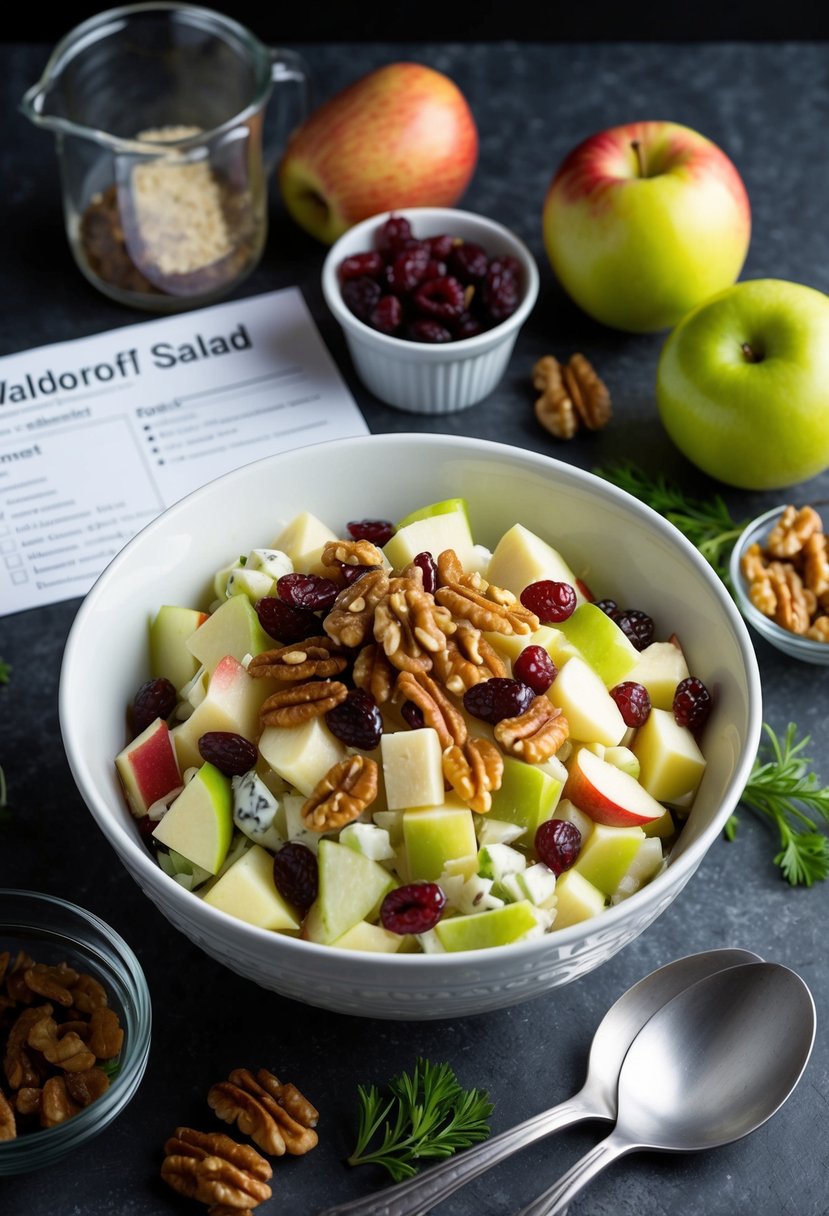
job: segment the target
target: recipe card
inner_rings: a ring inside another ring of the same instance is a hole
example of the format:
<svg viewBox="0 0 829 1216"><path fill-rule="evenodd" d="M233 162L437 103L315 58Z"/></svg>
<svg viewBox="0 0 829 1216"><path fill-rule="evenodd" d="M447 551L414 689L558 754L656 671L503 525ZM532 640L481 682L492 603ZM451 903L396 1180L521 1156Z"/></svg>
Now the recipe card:
<svg viewBox="0 0 829 1216"><path fill-rule="evenodd" d="M108 562L137 531L172 503L221 474L271 454L317 442L369 433L363 416L326 347L298 288L290 288L167 318L136 324L80 340L55 344L0 358L0 615L84 595Z"/></svg>

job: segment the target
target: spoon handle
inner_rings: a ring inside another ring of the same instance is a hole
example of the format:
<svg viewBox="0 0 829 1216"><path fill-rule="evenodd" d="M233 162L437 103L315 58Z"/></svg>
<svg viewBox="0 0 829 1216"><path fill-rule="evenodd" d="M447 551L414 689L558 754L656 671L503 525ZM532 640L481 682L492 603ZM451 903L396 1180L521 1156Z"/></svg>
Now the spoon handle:
<svg viewBox="0 0 829 1216"><path fill-rule="evenodd" d="M555 1184L519 1212L516 1216L553 1216L564 1211L579 1191L607 1166L624 1153L631 1151L632 1147L628 1142L612 1134L600 1142L571 1167Z"/></svg>
<svg viewBox="0 0 829 1216"><path fill-rule="evenodd" d="M421 1216L464 1185L522 1148L554 1132L586 1119L598 1118L609 1119L608 1113L593 1109L578 1095L517 1125L439 1164L431 1166L422 1174L377 1193L326 1209L318 1216Z"/></svg>

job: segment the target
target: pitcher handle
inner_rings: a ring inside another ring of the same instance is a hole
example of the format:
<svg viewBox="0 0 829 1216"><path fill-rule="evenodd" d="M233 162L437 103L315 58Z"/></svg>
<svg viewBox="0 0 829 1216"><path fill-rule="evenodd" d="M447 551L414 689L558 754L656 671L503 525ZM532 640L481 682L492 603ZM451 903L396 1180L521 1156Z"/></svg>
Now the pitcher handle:
<svg viewBox="0 0 829 1216"><path fill-rule="evenodd" d="M294 51L282 48L268 48L271 65L271 77L274 87L285 84L297 85L297 97L296 101L298 116L294 125L298 125L308 114L311 103L311 75L307 64L303 57ZM271 172L275 167L282 150L286 136L286 129L289 133L292 127L285 124L279 124L281 130L265 138L263 157L266 171Z"/></svg>

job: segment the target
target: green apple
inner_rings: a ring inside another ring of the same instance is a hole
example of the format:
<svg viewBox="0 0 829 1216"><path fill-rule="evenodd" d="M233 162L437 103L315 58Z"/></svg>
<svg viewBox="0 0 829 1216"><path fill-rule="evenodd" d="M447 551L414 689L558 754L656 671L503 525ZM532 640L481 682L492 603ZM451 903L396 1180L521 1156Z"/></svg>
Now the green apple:
<svg viewBox="0 0 829 1216"><path fill-rule="evenodd" d="M549 544L524 525L517 523L501 536L492 555L486 574L487 579L497 586L505 588L517 596L531 583L542 580L567 582L576 589L578 602L585 598L579 589L576 576L561 554Z"/></svg>
<svg viewBox="0 0 829 1216"><path fill-rule="evenodd" d="M590 665L579 656L574 656L566 661L554 680L547 694L551 700L566 716L572 738L581 742L597 742L607 746L619 745L627 729L619 709L603 681Z"/></svg>
<svg viewBox="0 0 829 1216"><path fill-rule="evenodd" d="M211 874L216 874L225 860L233 833L233 804L230 779L211 764L205 762L173 802L152 833L154 839L179 853Z"/></svg>
<svg viewBox="0 0 829 1216"><path fill-rule="evenodd" d="M411 939L404 935L394 933L363 919L329 944L337 948L372 953L396 953L404 950Z"/></svg>
<svg viewBox="0 0 829 1216"><path fill-rule="evenodd" d="M381 737L382 766L388 810L442 805L444 801L444 782L440 741L436 731L430 727L385 733Z"/></svg>
<svg viewBox="0 0 829 1216"><path fill-rule="evenodd" d="M664 344L657 369L657 399L660 416L670 438L688 459L713 478L744 489L765 490L791 486L815 476L829 466L829 296L811 287L779 280L742 281L701 304L683 319Z"/></svg>
<svg viewBox="0 0 829 1216"><path fill-rule="evenodd" d="M556 882L556 907L553 929L561 929L597 916L605 909L606 895L573 867L559 875Z"/></svg>
<svg viewBox="0 0 829 1216"><path fill-rule="evenodd" d="M316 516L307 511L303 511L293 518L278 535L274 542L273 547L287 554L291 561L295 571L302 573L322 573L321 554L325 545L338 539L337 534Z"/></svg>
<svg viewBox="0 0 829 1216"><path fill-rule="evenodd" d="M538 645L546 650L557 667L563 666L567 659L577 653L576 649L565 637L559 628L548 625L541 625L536 631L528 635L515 634L506 635L488 631L484 634L486 639L500 655L514 663L524 649L532 645Z"/></svg>
<svg viewBox="0 0 829 1216"><path fill-rule="evenodd" d="M154 803L165 797L182 784L181 772L171 734L166 722L159 718L154 721L117 755L115 762L131 811L137 817L143 817Z"/></svg>
<svg viewBox="0 0 829 1216"><path fill-rule="evenodd" d="M647 838L640 827L620 827L596 823L584 841L574 865L579 873L607 896L613 893Z"/></svg>
<svg viewBox="0 0 829 1216"><path fill-rule="evenodd" d="M406 873L410 881L433 881L439 878L448 863L468 861L471 869L478 850L472 812L468 807L445 805L437 807L422 807L405 811L403 817L403 835L406 857Z"/></svg>
<svg viewBox="0 0 829 1216"><path fill-rule="evenodd" d="M273 648L274 642L261 627L253 605L245 594L236 594L222 603L186 642L187 648L196 661L212 673L221 659L228 654L240 662L249 654L256 655Z"/></svg>
<svg viewBox="0 0 829 1216"><path fill-rule="evenodd" d="M474 546L466 505L462 499L453 499L418 510L405 521L398 525L394 535L383 548L383 553L394 570L403 570L419 552L429 551L436 558L443 550L453 549L464 568L468 568L472 561Z"/></svg>
<svg viewBox="0 0 829 1216"><path fill-rule="evenodd" d="M153 676L168 678L176 689L180 690L194 678L200 664L186 645L187 641L208 618L208 614L199 610L173 605L163 605L158 610L149 626L150 671Z"/></svg>
<svg viewBox="0 0 829 1216"><path fill-rule="evenodd" d="M640 763L640 782L650 794L661 802L673 804L695 795L707 762L688 727L678 725L670 711L652 708L644 724L638 729L632 748Z"/></svg>
<svg viewBox="0 0 829 1216"><path fill-rule="evenodd" d="M556 876L544 863L537 862L518 872L507 874L498 885L498 893L505 896L513 903L526 899L536 907L549 910L555 907L555 898Z"/></svg>
<svg viewBox="0 0 829 1216"><path fill-rule="evenodd" d="M663 867L664 860L661 842L656 838L646 838L639 850L635 854L628 869L622 877L611 895L611 903L617 903L633 894L653 879Z"/></svg>
<svg viewBox="0 0 829 1216"><path fill-rule="evenodd" d="M673 326L695 305L736 281L744 264L750 240L751 220L748 196L738 170L722 150L703 135L673 122L651 121L617 126L587 138L569 153L553 177L544 202L542 222L545 248L559 283L581 309L603 324L631 332L654 332Z"/></svg>
<svg viewBox="0 0 829 1216"><path fill-rule="evenodd" d="M440 921L432 931L440 948L449 952L475 950L507 945L531 936L540 936L544 930L544 925L538 912L527 899L470 915L446 918Z"/></svg>
<svg viewBox="0 0 829 1216"><path fill-rule="evenodd" d="M371 918L386 894L395 886L395 879L382 865L333 840L321 839L318 848L319 885L317 898L303 921L302 935L305 939L329 945L362 920Z"/></svg>
<svg viewBox="0 0 829 1216"><path fill-rule="evenodd" d="M372 71L323 103L294 131L287 144L278 171L278 183L287 209L298 224L319 240L329 245L355 223L384 211L396 211L410 207L453 207L466 189L477 163L478 137L473 115L461 91L447 76L427 66L412 62L395 62Z"/></svg>
<svg viewBox="0 0 829 1216"><path fill-rule="evenodd" d="M269 930L298 933L300 928L300 918L297 912L281 895L273 883L273 857L264 847L254 844L235 861L208 890L204 897L206 903L249 924Z"/></svg>
<svg viewBox="0 0 829 1216"><path fill-rule="evenodd" d="M415 522L441 515L460 512L466 516L468 524L469 520L468 506L465 499L460 497L447 498L416 509L397 521L394 529L398 530Z"/></svg>
<svg viewBox="0 0 829 1216"><path fill-rule="evenodd" d="M571 616L558 624L558 628L584 659L602 679L607 688L611 688L628 677L638 660L639 653L617 623L595 603L585 602L577 606Z"/></svg>
<svg viewBox="0 0 829 1216"><path fill-rule="evenodd" d="M492 805L489 814L497 821L504 821L520 827L524 843L532 844L538 825L552 817L563 787L563 781L555 778L541 768L510 756L505 756L501 786L492 793Z"/></svg>
<svg viewBox="0 0 829 1216"><path fill-rule="evenodd" d="M641 684L648 692L652 706L666 710L671 710L677 685L690 674L684 654L677 641L656 641L651 643L640 652L635 666L626 679Z"/></svg>

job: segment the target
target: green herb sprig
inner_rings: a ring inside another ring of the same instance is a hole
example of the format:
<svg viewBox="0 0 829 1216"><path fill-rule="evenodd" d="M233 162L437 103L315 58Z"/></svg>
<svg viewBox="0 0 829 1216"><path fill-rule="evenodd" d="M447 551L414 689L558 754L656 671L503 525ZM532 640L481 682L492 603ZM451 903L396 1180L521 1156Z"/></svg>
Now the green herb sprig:
<svg viewBox="0 0 829 1216"><path fill-rule="evenodd" d="M12 669L11 664L0 657L0 685L5 685L9 683Z"/></svg>
<svg viewBox="0 0 829 1216"><path fill-rule="evenodd" d="M402 1073L389 1081L387 1087L390 1096L383 1096L376 1086L358 1086L359 1124L356 1147L347 1160L349 1165L374 1164L384 1167L396 1182L414 1176L422 1163L431 1159L441 1159L490 1136L488 1118L493 1108L487 1093L480 1089L463 1090L450 1065L418 1059L411 1074Z"/></svg>
<svg viewBox="0 0 829 1216"><path fill-rule="evenodd" d="M829 837L819 830L819 824L809 812L815 813L829 823L829 787L820 787L815 773L809 769L812 762L803 752L811 740L808 735L796 740L797 726L790 722L783 737L779 739L770 725L764 724L765 740L760 749L741 799L741 804L769 819L776 829L781 847L774 860L790 884L809 887L816 881L825 880L829 875ZM726 838L734 840L738 825L738 816L733 814L726 825Z"/></svg>
<svg viewBox="0 0 829 1216"><path fill-rule="evenodd" d="M593 469L596 474L625 490L656 511L681 531L701 553L724 582L728 585L728 559L734 544L749 521L735 521L721 496L715 494L710 500L688 497L680 488L667 480L663 475L653 478L630 461Z"/></svg>

